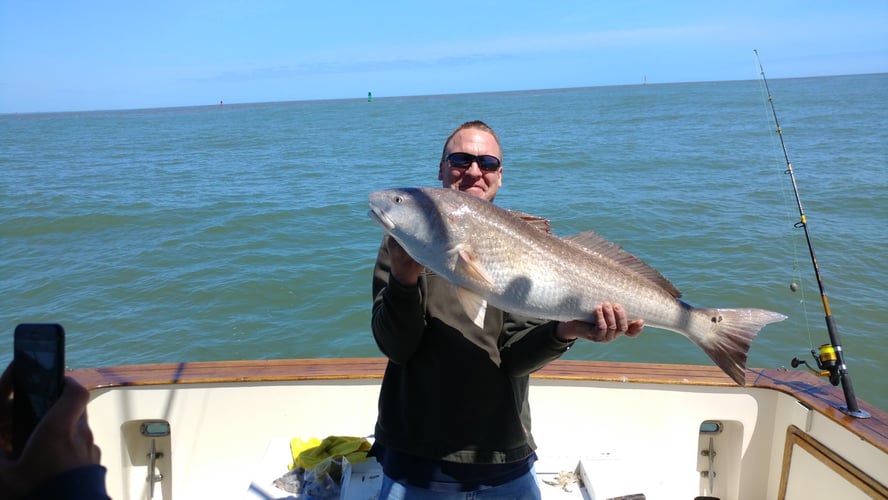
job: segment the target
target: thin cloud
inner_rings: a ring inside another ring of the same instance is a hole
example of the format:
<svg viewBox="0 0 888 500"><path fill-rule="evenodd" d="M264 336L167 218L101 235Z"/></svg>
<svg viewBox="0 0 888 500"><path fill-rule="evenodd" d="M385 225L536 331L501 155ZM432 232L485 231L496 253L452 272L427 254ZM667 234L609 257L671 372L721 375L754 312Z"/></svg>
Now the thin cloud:
<svg viewBox="0 0 888 500"><path fill-rule="evenodd" d="M713 36L721 32L720 26L709 26L638 29L615 31L565 34L503 37L481 41L461 39L453 42L428 44L420 47L388 46L367 47L303 55L300 61L290 64L229 69L190 79L196 81L221 81L236 82L292 78L297 76L365 73L387 71L407 71L419 69L465 66L512 59L517 60L549 53L581 52L616 47L638 46Z"/></svg>

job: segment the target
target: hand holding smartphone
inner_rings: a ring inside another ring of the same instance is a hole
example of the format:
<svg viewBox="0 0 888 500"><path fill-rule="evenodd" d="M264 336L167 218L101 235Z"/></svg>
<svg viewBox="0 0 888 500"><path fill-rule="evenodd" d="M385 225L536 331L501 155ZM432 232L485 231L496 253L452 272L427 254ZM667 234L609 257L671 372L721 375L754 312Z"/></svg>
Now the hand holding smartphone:
<svg viewBox="0 0 888 500"><path fill-rule="evenodd" d="M13 376L14 387L13 404L13 444L15 456L20 455L36 425L62 393L64 374L64 330L60 324L19 324L15 330Z"/></svg>

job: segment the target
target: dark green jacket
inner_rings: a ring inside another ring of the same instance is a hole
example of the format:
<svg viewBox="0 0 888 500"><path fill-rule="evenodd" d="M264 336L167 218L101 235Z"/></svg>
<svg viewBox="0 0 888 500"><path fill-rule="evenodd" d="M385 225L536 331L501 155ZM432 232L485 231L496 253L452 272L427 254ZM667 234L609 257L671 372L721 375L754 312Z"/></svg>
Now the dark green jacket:
<svg viewBox="0 0 888 500"><path fill-rule="evenodd" d="M412 455L465 463L507 463L528 457L535 448L531 432L528 393L529 374L562 355L572 345L555 338L555 323L522 318L488 306L483 330L474 325L461 308L451 283L425 269L416 286L405 286L390 278L390 259L383 240L374 271L373 285L372 332L379 348L389 359L381 388L375 439L387 447Z"/></svg>

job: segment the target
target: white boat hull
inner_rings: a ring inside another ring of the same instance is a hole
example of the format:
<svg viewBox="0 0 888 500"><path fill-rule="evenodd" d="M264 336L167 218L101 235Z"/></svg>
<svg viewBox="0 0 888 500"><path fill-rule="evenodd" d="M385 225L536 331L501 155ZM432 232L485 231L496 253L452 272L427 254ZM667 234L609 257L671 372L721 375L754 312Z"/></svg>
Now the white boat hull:
<svg viewBox="0 0 888 500"><path fill-rule="evenodd" d="M533 375L530 394L534 435L539 446L537 472L544 478L582 466L588 481L584 488L589 499L643 493L647 499L691 498L709 494L723 499L824 498L832 490L841 498L888 498L888 415L866 404L870 419L855 419L837 410L842 392L802 371L749 370L746 387L737 386L715 367L592 362L560 360ZM189 363L76 370L73 375L91 390L90 421L108 473L109 494L116 499L149 499L148 472L151 439L140 434L139 425L145 421L169 422L170 436L154 439L156 449L154 499L257 498L256 491L286 493L263 483L286 472L290 457L286 445L292 437L363 436L372 435L384 359L316 359L312 360ZM545 498L584 498L577 484L563 489L542 483ZM703 423L720 431L701 432Z"/></svg>

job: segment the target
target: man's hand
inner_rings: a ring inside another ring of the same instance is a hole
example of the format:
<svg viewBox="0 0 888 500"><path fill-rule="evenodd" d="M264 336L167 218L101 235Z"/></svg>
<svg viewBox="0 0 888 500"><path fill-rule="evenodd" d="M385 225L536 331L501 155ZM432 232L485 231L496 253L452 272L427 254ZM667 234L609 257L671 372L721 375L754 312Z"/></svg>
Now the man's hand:
<svg viewBox="0 0 888 500"><path fill-rule="evenodd" d="M622 335L630 337L636 337L642 332L644 325L643 320L640 319L629 321L624 309L620 304L613 304L605 302L595 308L595 323L577 320L558 324L555 335L560 339L566 341L582 338L594 342L609 342Z"/></svg>
<svg viewBox="0 0 888 500"><path fill-rule="evenodd" d="M86 409L89 398L89 392L71 377L66 377L62 394L36 426L20 457L14 459L10 457L12 406L12 370L11 363L0 379L0 433L0 440L4 449L0 454L0 491L9 492L13 497L27 493L60 473L88 465L100 464L100 451L93 441L93 435L88 425Z"/></svg>
<svg viewBox="0 0 888 500"><path fill-rule="evenodd" d="M389 253L391 264L391 275L401 284L407 286L412 286L417 284L418 278L424 267L424 266L416 262L401 246L395 239L387 235L386 238L386 246Z"/></svg>

